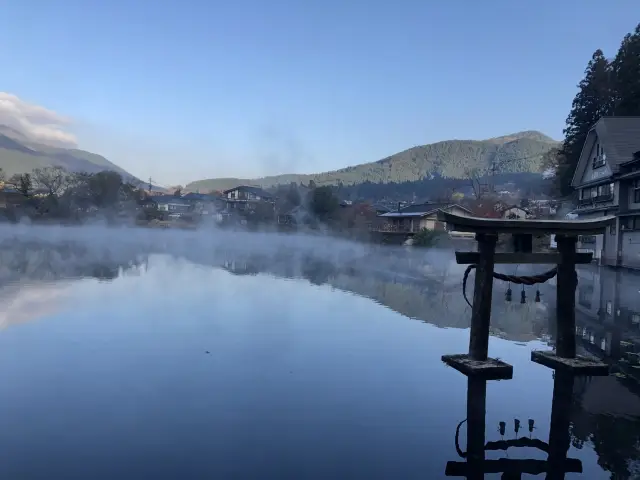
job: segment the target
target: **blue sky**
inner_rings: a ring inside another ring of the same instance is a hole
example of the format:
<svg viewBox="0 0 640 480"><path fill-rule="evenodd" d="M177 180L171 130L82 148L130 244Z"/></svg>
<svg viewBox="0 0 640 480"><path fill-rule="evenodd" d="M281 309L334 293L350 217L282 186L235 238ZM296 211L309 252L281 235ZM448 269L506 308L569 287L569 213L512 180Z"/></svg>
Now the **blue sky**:
<svg viewBox="0 0 640 480"><path fill-rule="evenodd" d="M378 159L412 146L455 138L486 138L534 128L558 139L587 61L597 47L613 57L622 39L640 20L640 1L617 0L606 6L602 1L584 0L549 1L399 0L392 2L353 0L294 1L136 0L0 0L0 60L2 71L0 89L74 119L68 127L76 136L80 147L104 155L136 175L169 185L218 176L258 176L278 173L323 171Z"/></svg>

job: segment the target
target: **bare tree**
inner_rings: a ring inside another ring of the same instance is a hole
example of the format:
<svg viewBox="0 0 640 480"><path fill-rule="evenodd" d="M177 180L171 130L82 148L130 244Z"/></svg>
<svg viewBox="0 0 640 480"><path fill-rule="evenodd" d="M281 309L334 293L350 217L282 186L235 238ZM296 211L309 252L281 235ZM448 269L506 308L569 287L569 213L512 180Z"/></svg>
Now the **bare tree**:
<svg viewBox="0 0 640 480"><path fill-rule="evenodd" d="M31 194L32 190L32 181L30 173L24 173L22 174L16 174L11 177L9 181L23 196L27 197Z"/></svg>
<svg viewBox="0 0 640 480"><path fill-rule="evenodd" d="M73 177L64 168L57 166L52 167L38 168L33 170L32 179L36 187L46 190L49 196L59 196L69 187L73 179Z"/></svg>
<svg viewBox="0 0 640 480"><path fill-rule="evenodd" d="M476 167L471 168L465 168L465 177L467 178L474 193L475 198L478 199L482 198L484 192L483 191L481 183L480 184L481 173L480 169Z"/></svg>
<svg viewBox="0 0 640 480"><path fill-rule="evenodd" d="M6 178L6 176L4 171L1 167L0 170L0 183L4 183Z"/></svg>

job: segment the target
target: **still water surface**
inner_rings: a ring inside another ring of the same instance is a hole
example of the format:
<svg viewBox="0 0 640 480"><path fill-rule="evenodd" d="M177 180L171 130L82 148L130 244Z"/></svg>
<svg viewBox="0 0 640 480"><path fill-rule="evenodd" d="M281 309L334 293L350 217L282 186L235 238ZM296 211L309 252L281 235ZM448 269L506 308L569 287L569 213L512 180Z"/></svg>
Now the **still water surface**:
<svg viewBox="0 0 640 480"><path fill-rule="evenodd" d="M0 357L0 477L14 479L433 479L444 478L447 461L464 462L455 448L456 427L467 416L467 378L441 363L441 354L466 352L469 332L464 327L458 311L465 308L458 282L448 297L443 289L436 301L426 287L416 287L411 283L334 275L317 282L262 273L247 275L230 263L225 270L157 254L145 260L144 265L111 274L112 280L68 278L53 281L15 280L2 289ZM536 336L547 338L549 303L534 304L530 295L527 305L496 305L501 331L490 341L490 354L515 366L513 380L487 383L486 441L528 437L527 420L536 421L531 437L548 442L553 385L552 371L530 361L530 350L550 347ZM571 445L567 456L581 461L583 474L567 474L566 478L634 478L640 456L640 399L634 382L622 375L576 381L568 408L571 416ZM486 459L547 459L547 454L534 448L523 447L487 453ZM466 424L460 426L460 448L466 449ZM585 329L586 344L602 346ZM419 321L397 312L420 311ZM514 433L514 419L520 420L522 428ZM503 435L499 430L499 422L507 424Z"/></svg>

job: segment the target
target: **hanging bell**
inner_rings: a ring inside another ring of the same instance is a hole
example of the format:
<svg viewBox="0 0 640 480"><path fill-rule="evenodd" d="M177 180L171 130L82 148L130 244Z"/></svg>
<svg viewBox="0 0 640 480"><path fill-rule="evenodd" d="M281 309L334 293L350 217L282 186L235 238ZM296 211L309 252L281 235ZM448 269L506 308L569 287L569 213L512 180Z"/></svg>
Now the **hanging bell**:
<svg viewBox="0 0 640 480"><path fill-rule="evenodd" d="M541 301L540 298L540 292L541 291L537 290L536 289L535 302L538 303Z"/></svg>
<svg viewBox="0 0 640 480"><path fill-rule="evenodd" d="M512 291L510 287L509 287L506 292L505 295L505 299L507 302L511 302L512 300Z"/></svg>
<svg viewBox="0 0 640 480"><path fill-rule="evenodd" d="M521 304L525 304L526 302L526 294L524 288L523 289L521 292L521 298L520 302Z"/></svg>
<svg viewBox="0 0 640 480"><path fill-rule="evenodd" d="M530 433L533 432L533 431L535 427L534 425L535 423L533 419L528 419L528 429Z"/></svg>

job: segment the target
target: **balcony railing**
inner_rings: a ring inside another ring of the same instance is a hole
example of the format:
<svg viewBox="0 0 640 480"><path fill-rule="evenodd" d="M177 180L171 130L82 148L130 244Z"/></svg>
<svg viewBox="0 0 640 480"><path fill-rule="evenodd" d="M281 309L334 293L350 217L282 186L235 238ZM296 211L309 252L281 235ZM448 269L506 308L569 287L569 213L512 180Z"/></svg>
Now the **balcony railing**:
<svg viewBox="0 0 640 480"><path fill-rule="evenodd" d="M608 194L604 194L593 197L586 198L578 200L578 206L585 206L594 205L598 203L610 202L614 200L613 192Z"/></svg>

